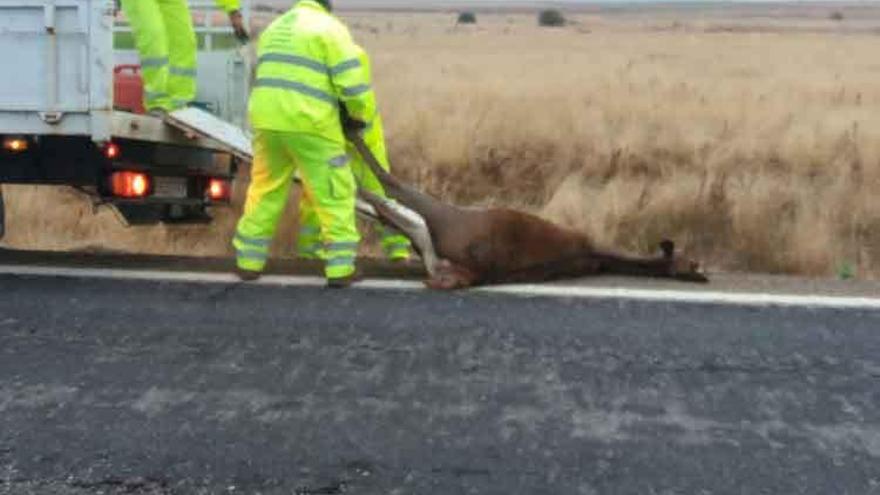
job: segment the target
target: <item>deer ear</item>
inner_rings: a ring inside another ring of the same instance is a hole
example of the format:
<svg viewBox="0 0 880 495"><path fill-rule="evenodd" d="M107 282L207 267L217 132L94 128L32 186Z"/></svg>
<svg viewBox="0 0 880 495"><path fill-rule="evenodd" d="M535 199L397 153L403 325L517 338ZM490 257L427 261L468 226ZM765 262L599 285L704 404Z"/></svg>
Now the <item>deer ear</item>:
<svg viewBox="0 0 880 495"><path fill-rule="evenodd" d="M664 240L660 243L660 247L665 258L672 258L675 250L675 246L673 241L666 239L668 240Z"/></svg>

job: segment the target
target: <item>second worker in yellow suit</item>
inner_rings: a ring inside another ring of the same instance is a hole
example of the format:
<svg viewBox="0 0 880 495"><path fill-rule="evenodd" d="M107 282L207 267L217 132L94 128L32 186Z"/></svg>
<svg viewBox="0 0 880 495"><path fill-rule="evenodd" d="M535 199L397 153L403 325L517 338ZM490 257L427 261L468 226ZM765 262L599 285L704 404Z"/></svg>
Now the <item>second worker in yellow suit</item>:
<svg viewBox="0 0 880 495"><path fill-rule="evenodd" d="M309 259L321 258L320 222L314 204L314 199L304 190L299 203L299 229L297 237L297 249L299 257ZM379 231L383 251L387 258L393 261L403 261L408 259L410 244L408 239L393 229L377 224ZM359 186L377 194L384 196L383 188L351 143L346 143L346 151L351 160L349 164ZM389 169L381 116L377 113L362 133L363 140L383 167ZM371 75L368 56L362 49L359 59L367 77ZM371 85L371 81L366 81L366 85Z"/></svg>
<svg viewBox="0 0 880 495"><path fill-rule="evenodd" d="M250 120L254 130L254 158L246 203L233 240L239 276L246 279L256 278L265 266L272 238L287 201L294 172L298 169L303 182L305 210L301 215L304 227L314 229L311 239L316 241L310 252L304 246L310 235L308 231L300 234L301 253L324 259L328 287L344 287L356 279L355 260L360 237L355 224L355 202L357 182L351 166L357 166L362 186L381 192L381 187L347 151L340 115L341 110L363 126L365 140L383 164L387 166L382 129L370 80L369 64L365 53L352 39L346 27L331 14L328 0L300 0L292 9L272 22L260 36L256 75L249 103ZM408 246L402 237L389 233L396 255L406 257Z"/></svg>
<svg viewBox="0 0 880 495"><path fill-rule="evenodd" d="M184 106L193 101L196 95L196 65L197 43L190 12L186 0L121 0L122 9L131 26L140 59L144 83L144 105L147 111L154 113L168 112ZM240 39L248 38L240 11L240 0L215 0L216 4L228 14L236 36Z"/></svg>

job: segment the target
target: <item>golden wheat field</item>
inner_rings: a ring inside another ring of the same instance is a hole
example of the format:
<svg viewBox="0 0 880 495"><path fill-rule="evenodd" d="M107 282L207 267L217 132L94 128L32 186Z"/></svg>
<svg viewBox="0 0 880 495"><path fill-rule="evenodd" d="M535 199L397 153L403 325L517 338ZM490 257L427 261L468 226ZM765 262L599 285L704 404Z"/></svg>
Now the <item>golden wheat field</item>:
<svg viewBox="0 0 880 495"><path fill-rule="evenodd" d="M385 121L392 163L397 173L438 196L464 204L501 205L523 208L592 235L600 244L637 252L649 252L661 238L673 238L717 270L834 275L845 269L868 279L880 275L880 35L873 29L848 29L827 19L772 19L762 23L728 25L717 19L669 16L619 19L589 12L570 16L575 22L563 28L538 28L533 13L479 13L476 26L456 26L454 13L344 13L353 33L373 56L374 80ZM89 201L73 191L7 187L9 230L4 247L55 249L100 249L196 255L226 255L245 180L233 211L220 211L213 226L125 228L107 208L94 212ZM273 247L276 256L292 256L295 215L293 200Z"/></svg>

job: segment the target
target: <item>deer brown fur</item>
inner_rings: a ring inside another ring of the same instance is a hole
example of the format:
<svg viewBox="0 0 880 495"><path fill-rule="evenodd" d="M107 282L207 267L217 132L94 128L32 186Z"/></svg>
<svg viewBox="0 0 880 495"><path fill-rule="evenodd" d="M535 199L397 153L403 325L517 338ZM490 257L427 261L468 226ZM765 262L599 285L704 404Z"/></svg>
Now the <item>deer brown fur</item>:
<svg viewBox="0 0 880 495"><path fill-rule="evenodd" d="M585 234L561 227L534 215L510 209L462 207L444 203L404 183L381 168L359 136L349 136L384 188L387 195L419 215L427 226L433 246L414 245L422 252L433 249L438 259L434 267L429 266L430 278L425 282L430 288L453 289L478 285L520 282L536 282L606 273L667 278L704 283L708 280L695 261L676 255L672 241L661 242L661 254L656 257L636 257L599 250ZM376 208L382 220L399 228L413 240L412 228L403 224L385 199L361 190L361 197Z"/></svg>

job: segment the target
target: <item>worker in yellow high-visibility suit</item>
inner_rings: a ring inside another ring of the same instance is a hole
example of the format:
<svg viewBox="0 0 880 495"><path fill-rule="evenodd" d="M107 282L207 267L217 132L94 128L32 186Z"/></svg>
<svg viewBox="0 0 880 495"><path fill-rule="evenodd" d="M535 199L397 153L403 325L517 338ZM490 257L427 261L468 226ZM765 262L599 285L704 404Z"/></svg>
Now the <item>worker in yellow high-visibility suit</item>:
<svg viewBox="0 0 880 495"><path fill-rule="evenodd" d="M132 28L140 58L144 84L144 106L149 112L159 114L182 107L193 101L196 95L196 64L197 42L189 9L186 0L121 0L122 9ZM239 0L215 0L216 4L228 14L235 34L240 39L246 39L247 35L241 13Z"/></svg>
<svg viewBox="0 0 880 495"><path fill-rule="evenodd" d="M300 0L294 7L271 23L261 35L258 50L258 65L249 104L249 114L254 133L251 179L243 214L238 223L233 243L236 252L238 276L246 280L257 278L264 268L277 224L287 202L293 174L299 168L306 200L313 213L304 213L305 221L318 224L315 234L320 242L313 253L325 262L325 273L328 287L346 287L357 279L355 260L360 237L355 224L355 201L357 186L342 127L364 129L374 151L387 163L374 93L370 84L369 65L364 52L352 39L346 27L331 14L328 0ZM376 183L371 186L381 192L381 187Z"/></svg>

